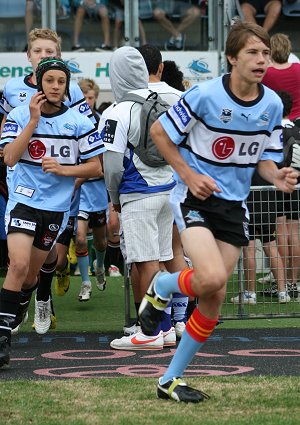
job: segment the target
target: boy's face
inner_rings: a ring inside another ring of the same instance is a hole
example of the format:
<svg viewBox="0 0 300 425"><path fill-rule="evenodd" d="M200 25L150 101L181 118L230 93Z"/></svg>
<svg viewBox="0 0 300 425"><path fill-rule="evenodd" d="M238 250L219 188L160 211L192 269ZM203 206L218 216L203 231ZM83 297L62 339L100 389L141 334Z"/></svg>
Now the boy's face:
<svg viewBox="0 0 300 425"><path fill-rule="evenodd" d="M45 72L42 78L42 85L43 91L48 101L54 104L60 105L64 99L66 90L67 78L66 74L60 70L53 69Z"/></svg>
<svg viewBox="0 0 300 425"><path fill-rule="evenodd" d="M263 77L270 62L270 50L257 36L251 36L247 41L245 45L239 52L235 58L228 55L228 59L232 66L232 76L236 76L242 81L244 81L250 84L260 83Z"/></svg>
<svg viewBox="0 0 300 425"><path fill-rule="evenodd" d="M45 39L36 39L36 40L32 42L31 47L27 54L29 62L31 62L33 70L34 73L40 61L45 57L54 56L58 56L58 52L57 45L54 41Z"/></svg>
<svg viewBox="0 0 300 425"><path fill-rule="evenodd" d="M85 99L88 104L90 108L90 109L94 109L96 101L95 91L94 90L90 90L85 93L84 94Z"/></svg>

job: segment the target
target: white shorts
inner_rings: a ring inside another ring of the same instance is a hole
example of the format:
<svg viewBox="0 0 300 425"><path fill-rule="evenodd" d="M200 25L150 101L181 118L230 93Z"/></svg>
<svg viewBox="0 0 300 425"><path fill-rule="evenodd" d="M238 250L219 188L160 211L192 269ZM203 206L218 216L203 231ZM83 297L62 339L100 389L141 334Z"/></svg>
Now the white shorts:
<svg viewBox="0 0 300 425"><path fill-rule="evenodd" d="M126 255L125 256L127 265L134 262L154 261L157 260L162 262L171 260L173 258L172 245L172 229L174 218L169 202L169 194L160 194L155 196L151 196L140 200L132 201L125 203L122 207L121 217L125 246Z"/></svg>

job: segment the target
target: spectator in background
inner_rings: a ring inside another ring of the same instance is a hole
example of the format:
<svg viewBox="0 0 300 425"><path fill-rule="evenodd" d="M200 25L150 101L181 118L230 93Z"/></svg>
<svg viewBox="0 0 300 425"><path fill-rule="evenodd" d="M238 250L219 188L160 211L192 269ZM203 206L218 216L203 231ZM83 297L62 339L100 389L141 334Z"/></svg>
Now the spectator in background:
<svg viewBox="0 0 300 425"><path fill-rule="evenodd" d="M273 27L277 21L281 13L282 5L282 0L240 0L240 5L244 20L249 22L256 23L256 16L259 14L265 14L263 25L262 25L265 30L269 32Z"/></svg>
<svg viewBox="0 0 300 425"><path fill-rule="evenodd" d="M288 60L291 50L291 43L287 34L277 33L271 37L271 57L272 63L267 69L267 71L262 81L262 83L277 92L280 91L285 91L291 94L293 102L292 109L288 117L290 120L294 121L296 125L300 126L300 63L290 63Z"/></svg>
<svg viewBox="0 0 300 425"><path fill-rule="evenodd" d="M182 92L186 90L185 89L183 82L183 73L179 68L175 61L171 60L166 60L164 61L163 62L163 67L161 75L161 81L165 82L172 87Z"/></svg>
<svg viewBox="0 0 300 425"><path fill-rule="evenodd" d="M202 15L205 15L207 10L207 1L200 0L182 1L177 2L161 0L157 0L153 2L154 7L153 12L154 17L164 29L168 31L171 35L170 39L165 44L165 50L184 50L185 38L184 30L190 26L198 18ZM176 12L182 17L180 24L176 25L172 22L171 18Z"/></svg>
<svg viewBox="0 0 300 425"><path fill-rule="evenodd" d="M95 48L96 51L112 50L110 42L110 22L108 14L107 4L107 0L76 0L75 6L77 6L74 22L73 45L72 50L74 51L83 52L85 49L80 45L79 40L84 18L86 14L90 17L99 15L101 22L103 37L103 42L100 46Z"/></svg>
<svg viewBox="0 0 300 425"><path fill-rule="evenodd" d="M100 88L93 79L86 78L79 81L78 84L82 91L84 95L86 101L94 115L97 122L98 123L100 119L101 114L97 111L96 107L96 103L100 92Z"/></svg>

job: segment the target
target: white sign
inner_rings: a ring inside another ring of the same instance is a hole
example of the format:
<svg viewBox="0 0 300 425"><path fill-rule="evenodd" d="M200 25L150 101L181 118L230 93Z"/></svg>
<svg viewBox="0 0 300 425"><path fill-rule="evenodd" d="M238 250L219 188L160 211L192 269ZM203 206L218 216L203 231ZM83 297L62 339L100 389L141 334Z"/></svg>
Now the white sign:
<svg viewBox="0 0 300 425"><path fill-rule="evenodd" d="M83 78L92 78L100 87L101 91L111 91L109 76L109 62L112 53L108 52L99 53L97 52L63 52L62 56L71 71L72 79L77 81ZM218 51L190 51L188 52L162 52L163 60L174 60L180 68L184 75L184 78L189 81L192 85L218 76ZM2 90L5 84L10 78L24 76L33 71L25 53L0 53L0 90Z"/></svg>

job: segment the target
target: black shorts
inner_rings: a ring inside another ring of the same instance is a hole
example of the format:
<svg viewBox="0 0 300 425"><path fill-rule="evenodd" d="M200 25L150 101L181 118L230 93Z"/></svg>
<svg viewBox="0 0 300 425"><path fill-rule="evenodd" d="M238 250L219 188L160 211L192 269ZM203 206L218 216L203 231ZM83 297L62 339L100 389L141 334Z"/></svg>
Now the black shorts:
<svg viewBox="0 0 300 425"><path fill-rule="evenodd" d="M295 189L291 194L287 193L283 193L284 205L284 214L288 220L299 220L300 206L300 189Z"/></svg>
<svg viewBox="0 0 300 425"><path fill-rule="evenodd" d="M195 227L204 227L209 229L213 234L216 239L238 247L243 246L247 246L249 241L248 226L248 221L246 215L246 208L242 201L228 201L212 196L203 201L196 198L188 191L187 197L184 202L180 206L183 220L184 220L186 228ZM198 216L196 221L193 217Z"/></svg>
<svg viewBox="0 0 300 425"><path fill-rule="evenodd" d="M58 238L56 242L66 246L69 246L72 238L74 234L75 220L76 217L72 216L70 217L69 217L67 225L65 229Z"/></svg>
<svg viewBox="0 0 300 425"><path fill-rule="evenodd" d="M36 209L20 203L17 203L13 209L9 212L9 219L7 227L7 233L24 233L34 237L33 246L44 251L50 251L56 239L62 225L65 213L63 212L55 212Z"/></svg>
<svg viewBox="0 0 300 425"><path fill-rule="evenodd" d="M259 239L264 243L272 242L276 239L276 218L283 215L282 192L277 191L267 186L264 189L252 187L247 202L250 215L249 232L250 240Z"/></svg>
<svg viewBox="0 0 300 425"><path fill-rule="evenodd" d="M82 211L80 210L78 214L78 220L81 220L88 221L89 228L93 229L94 228L99 228L104 226L107 222L107 214L106 210L101 211L97 212L90 212Z"/></svg>

